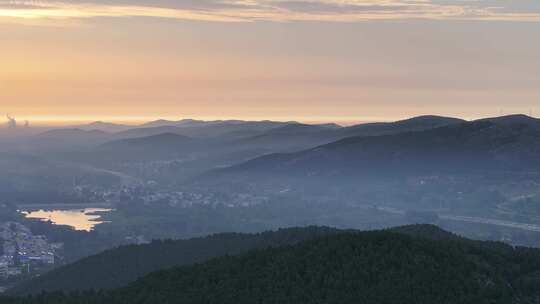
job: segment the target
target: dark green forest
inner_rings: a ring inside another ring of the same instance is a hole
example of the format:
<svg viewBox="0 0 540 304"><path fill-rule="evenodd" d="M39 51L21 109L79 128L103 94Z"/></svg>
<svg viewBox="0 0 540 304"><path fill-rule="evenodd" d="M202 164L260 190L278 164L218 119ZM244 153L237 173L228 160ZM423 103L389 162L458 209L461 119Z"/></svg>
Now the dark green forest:
<svg viewBox="0 0 540 304"><path fill-rule="evenodd" d="M403 303L427 304L438 303L537 303L540 299L540 250L514 247L498 243L472 241L449 234L432 226L412 226L393 230L366 232L343 232L330 234L295 244L254 250L235 256L228 255L190 266L177 267L152 273L123 288L107 291L90 291L67 294L61 293L41 294L33 297L4 299L3 304L112 303L218 303L222 304L255 303L364 303L368 304ZM80 275L72 280L82 279Z"/></svg>
<svg viewBox="0 0 540 304"><path fill-rule="evenodd" d="M11 294L23 294L38 293L42 291L71 291L93 289L109 289L124 286L151 272L176 266L187 265L205 261L209 259L229 254L237 254L257 248L295 244L302 241L334 233L339 233L337 229L317 227L283 229L273 232L266 232L255 234L226 233L186 240L157 240L145 245L130 245L118 247L59 268L34 279L20 284L11 290Z"/></svg>

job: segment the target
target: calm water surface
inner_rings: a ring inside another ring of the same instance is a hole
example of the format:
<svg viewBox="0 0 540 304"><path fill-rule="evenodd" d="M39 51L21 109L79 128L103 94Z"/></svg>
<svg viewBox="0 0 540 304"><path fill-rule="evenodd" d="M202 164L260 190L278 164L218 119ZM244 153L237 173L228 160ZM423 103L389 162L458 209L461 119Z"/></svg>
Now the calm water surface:
<svg viewBox="0 0 540 304"><path fill-rule="evenodd" d="M57 225L67 225L72 227L77 230L86 231L91 231L97 225L102 223L100 213L110 211L113 209L99 208L86 208L84 209L56 210L22 211L26 218L40 219L46 221L50 221Z"/></svg>

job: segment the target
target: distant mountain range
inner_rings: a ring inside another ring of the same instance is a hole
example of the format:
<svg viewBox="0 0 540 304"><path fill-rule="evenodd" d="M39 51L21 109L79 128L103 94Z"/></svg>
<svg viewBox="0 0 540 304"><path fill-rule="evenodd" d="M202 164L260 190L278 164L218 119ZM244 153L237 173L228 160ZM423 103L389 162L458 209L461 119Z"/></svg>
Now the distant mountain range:
<svg viewBox="0 0 540 304"><path fill-rule="evenodd" d="M129 161L136 160L140 161L145 160L176 159L188 156L192 153L198 152L203 153L202 151L206 146L204 141L173 133L158 133L160 134L144 137L139 137L122 139L109 142L101 145L94 149L93 153L96 153L105 160L124 162Z"/></svg>
<svg viewBox="0 0 540 304"><path fill-rule="evenodd" d="M534 303L540 295L540 250L514 247L498 243L472 241L458 237L430 225L417 225L382 231L364 232L326 230L319 228L295 229L256 235L224 235L184 242L194 246L192 251L178 244L157 242L140 248L131 246L108 252L61 269L33 282L34 287L54 284L72 286L87 280L80 273L90 273L88 286L99 286L99 279L114 283L114 278L129 273L128 277L136 277L137 269L144 269L146 263L157 264L162 257L173 257L170 252L156 250L151 248L175 248L173 252L179 251L178 264L190 264L200 259L195 257L202 252L203 260L213 255L212 248L230 248L223 251L243 252L251 247L260 249L234 256L223 256L195 265L171 268L151 273L125 287L108 291L89 291L65 295L57 293L43 294L30 298L6 298L1 301L6 304L59 303L150 303L232 303L273 303L310 304L315 303L418 304L447 303L451 304L474 303ZM240 251L229 245L240 245Z"/></svg>
<svg viewBox="0 0 540 304"><path fill-rule="evenodd" d="M88 131L96 130L106 132L117 132L133 128L133 126L129 125L118 124L100 121L96 121L91 123L83 125L73 126L72 129L78 129Z"/></svg>
<svg viewBox="0 0 540 304"><path fill-rule="evenodd" d="M158 161L181 160L190 166L177 175L168 177L182 179L195 176L216 168L231 167L221 171L207 173L206 177L226 176L231 180L261 176L275 177L275 174L301 178L327 178L408 173L413 174L434 174L453 171L459 168L466 170L515 170L538 165L538 135L540 124L538 119L522 115L515 115L468 122L460 119L436 116L422 116L396 122L363 124L347 127L331 124L308 125L295 122L249 121L213 121L187 120L173 121L159 120L137 127L115 132L79 129L59 129L47 131L34 138L30 145L46 151L81 151L78 155L62 155L65 159L101 166L109 166L114 163L136 161ZM98 126L104 123L96 123L91 126Z"/></svg>
<svg viewBox="0 0 540 304"><path fill-rule="evenodd" d="M110 123L98 121L83 125L74 126L70 129L78 129L87 131L92 130L97 130L112 133L116 133L129 130L146 129L146 130L165 127L170 127L185 128L185 132L194 132L195 128L209 128L205 131L201 131L201 136L217 136L222 133L230 132L231 130L249 128L256 130L263 131L277 126L294 123L294 122L259 121L227 120L221 120L209 121L189 119L184 119L176 121L160 119L137 125L126 125ZM217 128L224 128L224 130L219 131ZM154 134L145 134L148 135L156 135ZM130 131L134 133L136 131Z"/></svg>
<svg viewBox="0 0 540 304"><path fill-rule="evenodd" d="M101 122L95 122L90 124L68 128L51 129L26 140L32 147L38 145L43 148L57 149L58 148L71 148L90 147L100 145L110 141L120 140L132 138L150 137L166 133L181 135L189 137L213 139L217 141L223 141L245 136L251 136L263 133L277 127L288 125L291 122L253 121L207 121L189 120L173 121L160 120L136 126L119 125Z"/></svg>
<svg viewBox="0 0 540 304"><path fill-rule="evenodd" d="M510 170L540 170L540 120L522 116L515 116L489 119L471 122L450 121L450 125L410 131L412 121L381 126L385 130L398 128L395 134L367 135L380 132L380 125L374 125L354 128L372 130L363 135L344 138L335 142L294 153L271 154L216 172L216 176L223 175L229 179L233 177L246 177L250 180L256 176L276 177L276 175L303 178L334 178L358 176L380 176L417 175L451 173L463 173Z"/></svg>
<svg viewBox="0 0 540 304"><path fill-rule="evenodd" d="M37 158L46 158L54 160L51 164L69 161L74 169L78 165L117 171L127 170L126 175L144 174L136 178L156 180L160 182L182 183L194 178L197 183L226 181L255 183L266 180L283 181L293 179L300 181L387 177L460 174L515 171L527 171L540 172L540 120L523 115L515 115L470 121L438 116L422 116L396 122L363 124L347 127L331 124L310 125L293 122L251 121L209 121L188 120L174 121L174 125L167 125L172 121L157 121L138 127L112 132L71 128L50 130L23 140L10 146L10 153L29 154ZM131 164L142 162L157 162L161 164L147 176ZM117 128L106 123L97 122L86 127L104 126ZM60 168L50 172L64 172Z"/></svg>
<svg viewBox="0 0 540 304"><path fill-rule="evenodd" d="M436 116L423 116L392 123L370 123L347 127L342 127L336 124L321 124L309 125L291 121L284 122L270 121L252 121L230 120L204 121L200 120L186 119L176 121L166 120L158 120L138 125L123 125L98 121L88 124L62 129L53 129L41 135L49 137L77 131L99 131L116 134L110 138L118 138L139 137L157 135L161 133L174 133L194 137L218 137L222 136L235 138L261 135L282 134L292 134L322 132L334 131L336 134L326 134L330 138L360 135L379 135L398 132L404 130L421 130L449 124L463 122L463 120ZM79 134L89 134L81 132Z"/></svg>
<svg viewBox="0 0 540 304"><path fill-rule="evenodd" d="M103 143L111 139L110 133L101 130L93 129L88 130L74 128L60 129L49 130L39 134L30 139L33 148L41 148L50 149L61 148L59 149L68 148L77 148Z"/></svg>
<svg viewBox="0 0 540 304"><path fill-rule="evenodd" d="M135 126L122 125L103 122L97 122L69 128L52 129L37 136L38 139L73 141L87 142L89 144L97 144L114 140L158 135L164 133L172 133L197 138L212 138L222 140L237 140L241 144L245 142L252 143L260 142L266 144L273 144L277 141L287 141L299 139L307 144L321 144L352 136L372 136L397 133L401 132L423 130L440 126L464 122L463 120L436 116L423 116L390 123L370 123L347 127L342 127L336 124L323 124L309 125L296 122L250 121L229 120L219 121L206 121L187 119L177 121L163 120L158 120Z"/></svg>
<svg viewBox="0 0 540 304"><path fill-rule="evenodd" d="M430 115L425 116L420 116L394 122L380 123L371 123L361 124L344 128L343 133L344 137L355 136L376 136L400 133L405 132L420 131L449 125L458 124L466 122L465 120L455 118Z"/></svg>
<svg viewBox="0 0 540 304"><path fill-rule="evenodd" d="M451 118L435 116L421 116L401 121L385 123L373 123L363 124L347 127L343 127L333 124L312 125L298 124L291 124L276 128L262 134L251 137L242 138L238 140L238 144L249 145L256 145L270 149L274 151L296 151L328 143L352 136L374 136L424 130L436 127L444 126L452 124L463 123L463 120Z"/></svg>

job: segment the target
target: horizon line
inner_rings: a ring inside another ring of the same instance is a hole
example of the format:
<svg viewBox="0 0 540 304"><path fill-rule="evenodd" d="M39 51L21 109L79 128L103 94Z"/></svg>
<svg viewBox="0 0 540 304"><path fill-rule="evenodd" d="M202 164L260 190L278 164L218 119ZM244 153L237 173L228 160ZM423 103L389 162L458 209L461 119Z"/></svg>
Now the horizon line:
<svg viewBox="0 0 540 304"><path fill-rule="evenodd" d="M365 123L382 122L392 122L425 116L435 116L462 119L468 121L472 121L480 119L518 115L523 115L534 118L538 118L531 113L515 112L511 113L501 113L498 115L482 115L468 116L437 114L418 114L395 116L333 117L242 117L194 116L116 116L16 116L12 117L18 122L30 121L30 126L49 127L76 126L100 122L105 123L116 124L136 127L142 124L163 120L175 122L183 120L218 121L265 121L288 122L293 122L309 124L322 124L333 123L338 125L345 126ZM0 123L0 128L4 128L9 121L7 119Z"/></svg>

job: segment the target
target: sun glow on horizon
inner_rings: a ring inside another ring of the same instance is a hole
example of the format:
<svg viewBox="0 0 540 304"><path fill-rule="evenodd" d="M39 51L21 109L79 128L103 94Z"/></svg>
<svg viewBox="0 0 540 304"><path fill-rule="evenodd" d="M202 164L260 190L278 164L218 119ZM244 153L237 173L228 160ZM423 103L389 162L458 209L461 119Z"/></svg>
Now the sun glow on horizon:
<svg viewBox="0 0 540 304"><path fill-rule="evenodd" d="M286 22L295 21L350 22L381 20L423 19L440 20L463 20L540 21L540 11L521 11L507 10L504 3L497 7L489 6L481 1L437 3L431 0L419 0L415 1L401 0L344 1L334 0L294 1L296 2L262 0L229 2L209 1L196 5L180 2L173 5L137 2L131 5L115 1L105 4L90 0L84 1L0 1L0 23L2 18L27 19L56 19L114 17L147 17L217 22L241 22L264 21Z"/></svg>
<svg viewBox="0 0 540 304"><path fill-rule="evenodd" d="M539 98L540 40L536 39L539 23L531 22L540 17L540 8L529 0L498 1L499 7L488 5L494 1L376 0L225 1L217 0L193 1L102 0L14 1L0 0L0 114L10 113L21 121L28 120L34 125L71 125L99 121L133 124L159 119L177 120L185 117L208 120L227 119L349 123L361 121L388 121L426 114L439 114L472 119L512 112L530 113L536 111Z"/></svg>
<svg viewBox="0 0 540 304"><path fill-rule="evenodd" d="M250 117L218 116L126 116L48 116L18 116L14 118L21 122L27 121L31 122L33 126L66 126L99 122L111 123L136 126L143 123L160 120L178 121L184 119L192 119L208 121L231 120L260 121L264 121L268 120L275 121L294 121L311 124L326 123L336 123L342 125L348 125L362 122L383 121L389 121L393 118L383 117L357 117L353 116L349 117L345 116L339 117L276 117L254 116ZM0 124L5 123L0 120Z"/></svg>
<svg viewBox="0 0 540 304"><path fill-rule="evenodd" d="M124 116L29 116L13 117L20 122L30 121L32 126L45 127L56 127L82 125L97 122L119 124L129 126L136 126L145 123L159 120L178 121L184 119L192 119L206 121L224 121L228 120L251 121L292 121L309 124L314 124L335 123L339 125L346 126L363 123L378 122L386 122L397 121L423 115L434 115L445 116L469 120L473 120L491 117L520 114L528 115L534 117L534 113L517 112L486 113L482 115L450 115L442 113L412 113L399 116L353 116L307 117L269 117L259 116L245 117L223 116ZM0 119L0 126L4 123Z"/></svg>

